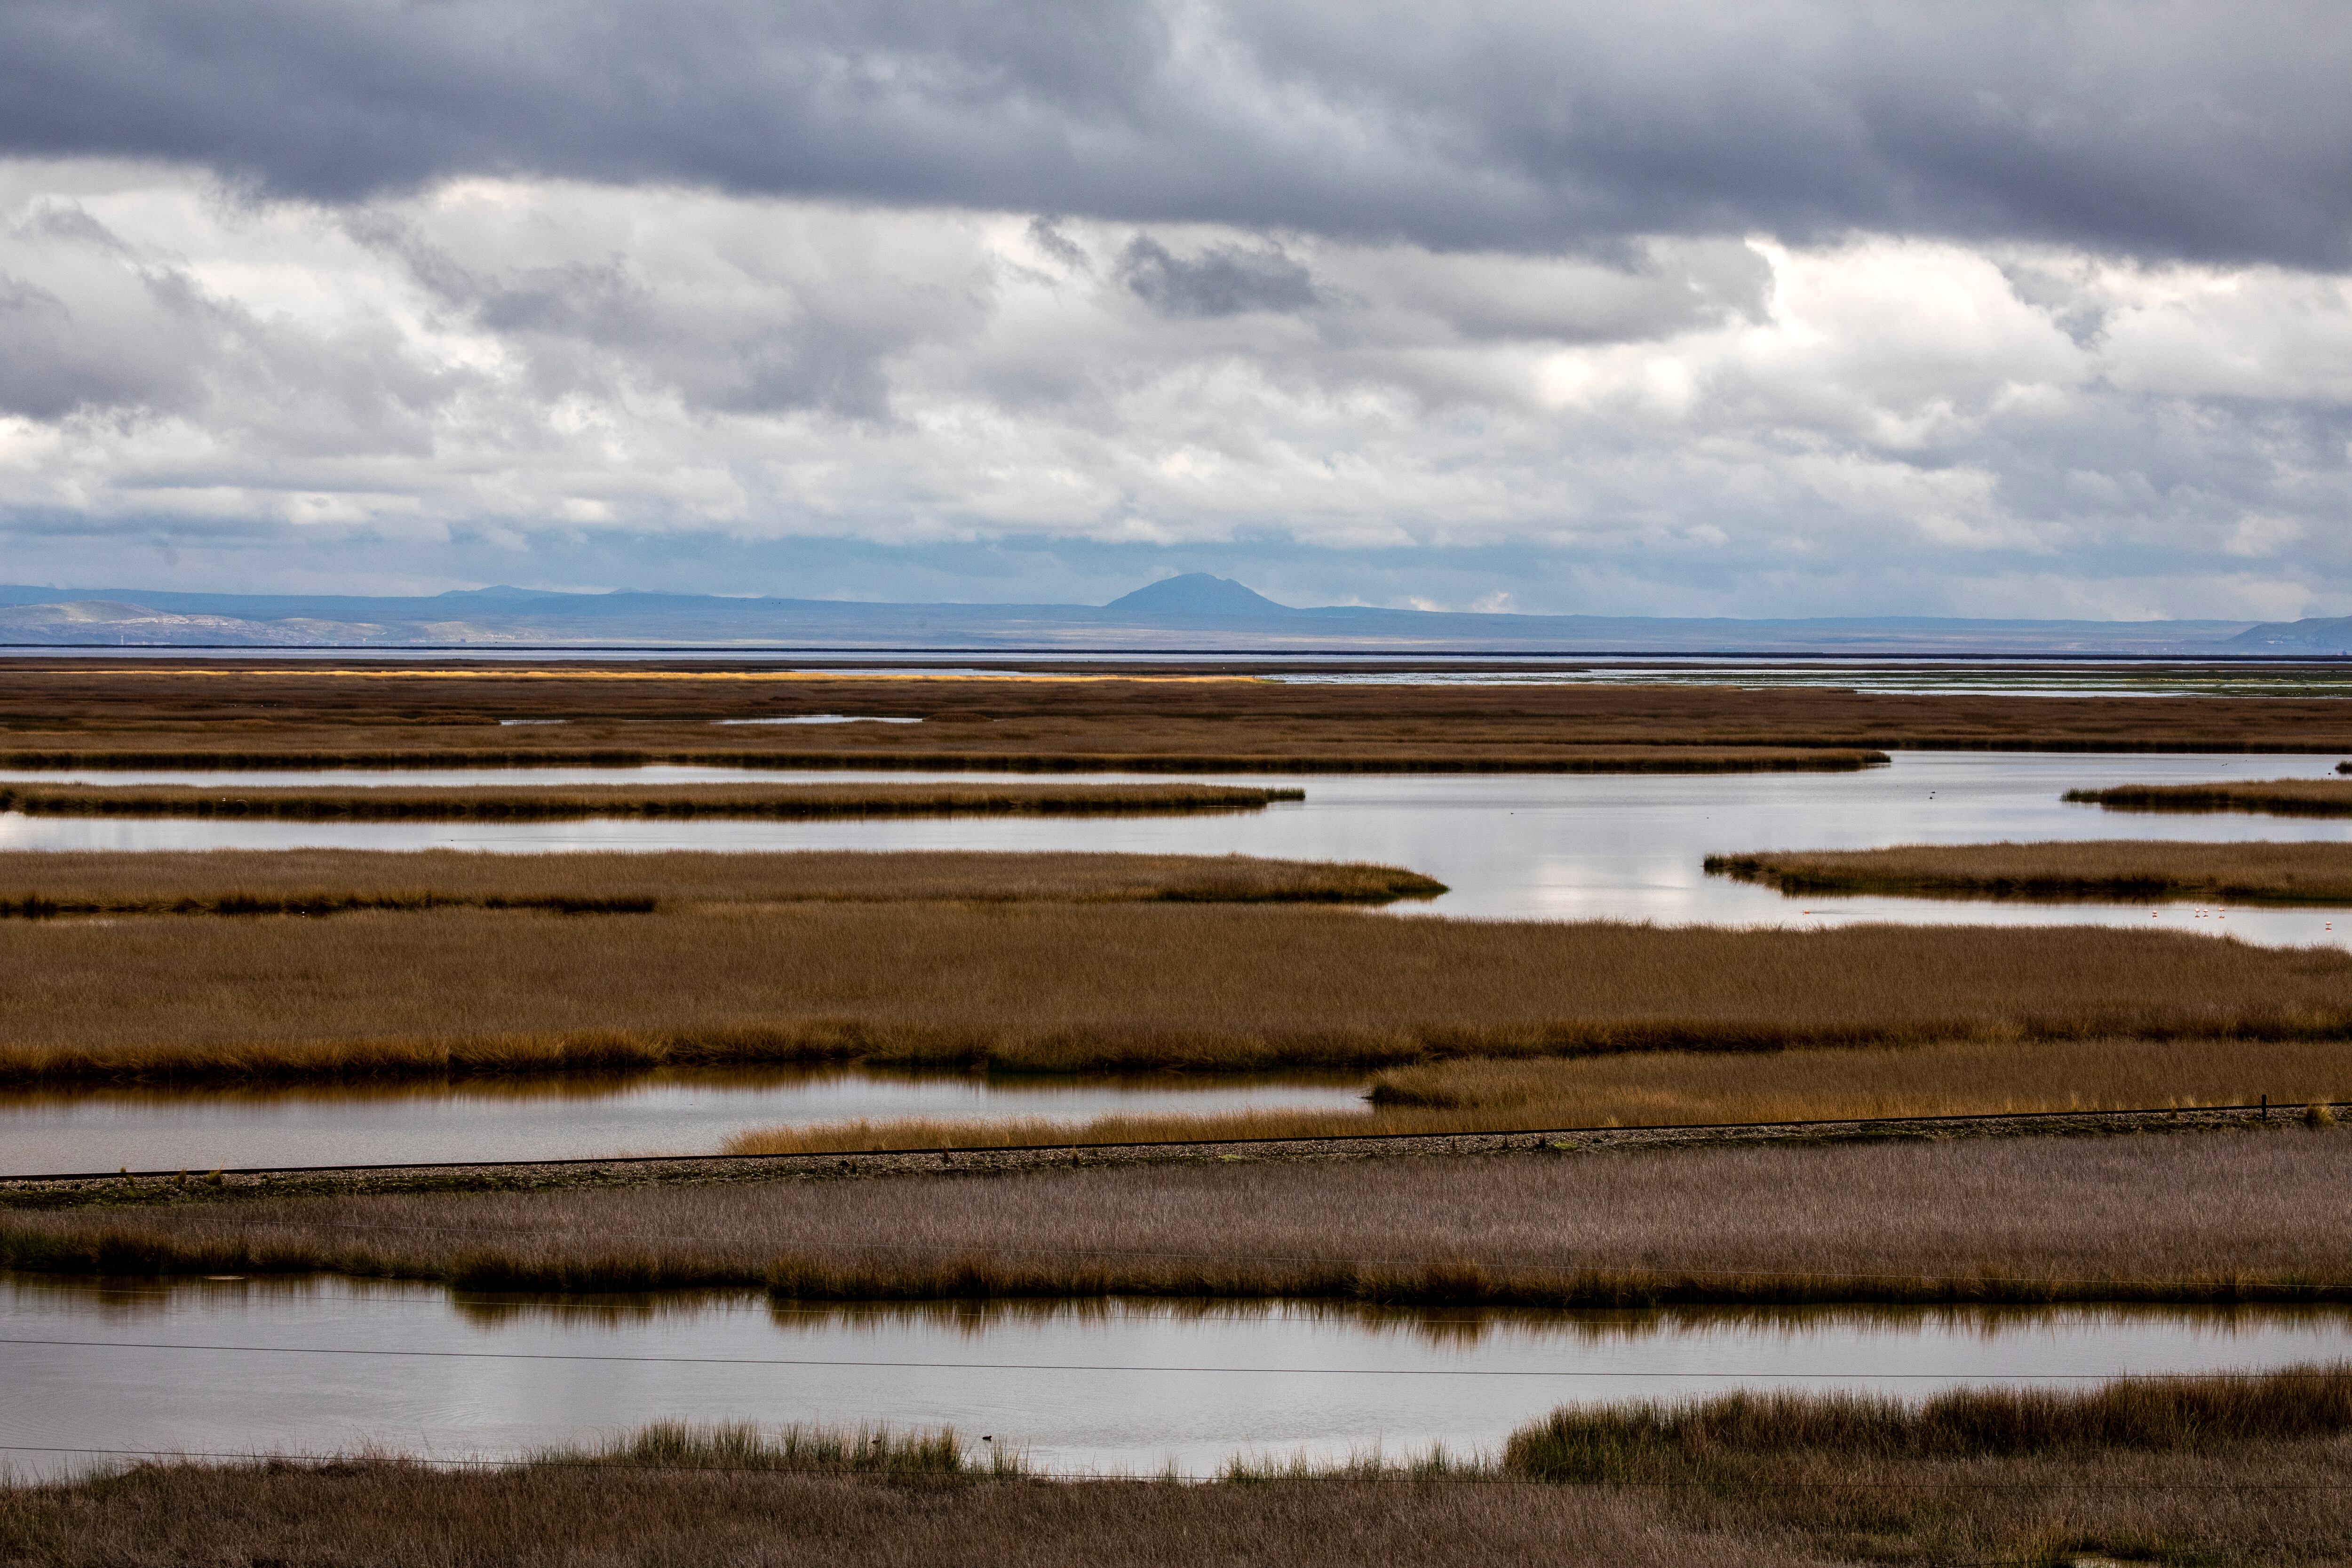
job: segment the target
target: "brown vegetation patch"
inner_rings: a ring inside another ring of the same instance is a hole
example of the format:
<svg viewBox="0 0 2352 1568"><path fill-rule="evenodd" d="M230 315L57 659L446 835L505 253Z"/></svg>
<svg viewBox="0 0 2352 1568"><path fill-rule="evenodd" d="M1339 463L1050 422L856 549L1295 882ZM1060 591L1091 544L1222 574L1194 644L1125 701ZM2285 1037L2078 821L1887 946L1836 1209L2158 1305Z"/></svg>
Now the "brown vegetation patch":
<svg viewBox="0 0 2352 1568"><path fill-rule="evenodd" d="M2352 903L2352 841L2189 843L2186 842L2112 840L1937 846L1915 845L1848 851L1781 851L1707 857L1706 872L1773 886L1788 896L1859 895L2074 900L2178 900L2321 905Z"/></svg>
<svg viewBox="0 0 2352 1568"><path fill-rule="evenodd" d="M85 1482L0 1489L0 1546L12 1563L62 1568L152 1563L335 1563L343 1568L486 1563L538 1568L613 1563L636 1568L704 1568L714 1563L818 1563L845 1568L939 1568L940 1564L1017 1563L1025 1568L1229 1568L1276 1562L1301 1568L1358 1568L1364 1563L1505 1568L1539 1562L1607 1563L1613 1568L1772 1568L1822 1561L1784 1528L1748 1540L1681 1517L1668 1497L1514 1483L1301 1479L1243 1484L840 1477L759 1468L568 1461L457 1468L374 1454L325 1462L161 1463ZM2320 1515L2294 1508L2285 1517L2295 1540L2337 1541ZM2238 1525L2241 1510L2225 1508L2216 1525Z"/></svg>
<svg viewBox="0 0 2352 1568"><path fill-rule="evenodd" d="M2169 785L2129 784L2096 789L2070 790L2061 798L2069 803L2095 805L2108 810L2160 813L2242 812L2279 816L2352 816L2352 780L2285 779Z"/></svg>
<svg viewBox="0 0 2352 1568"><path fill-rule="evenodd" d="M1727 1303L2352 1300L2352 1214L2338 1199L2352 1163L2352 1136L2281 1121L2266 1131L1716 1147L1591 1154L1570 1149L1488 1156L1297 1163L1233 1161L829 1180L787 1167L774 1180L523 1192L396 1192L361 1195L268 1196L197 1186L154 1205L151 1184L78 1205L0 1212L0 1260L16 1268L100 1275L334 1270L507 1289L568 1290L762 1285L784 1299L843 1300L1151 1296L1544 1306Z"/></svg>
<svg viewBox="0 0 2352 1568"><path fill-rule="evenodd" d="M695 749L695 737L647 726L614 733L628 743L593 748L512 750L444 744L438 749L382 749L386 742L409 741L419 746L452 741L449 735L367 735L358 738L314 734L284 737L275 749L221 749L207 737L156 737L186 749L26 750L0 752L0 767L16 769L181 770L617 767L673 766L1019 773L1497 773L1694 774L1790 772L1853 772L1887 763L1885 752L1869 748L1691 745L1421 748L1386 747L1371 737L1310 752L1282 749L1278 741L1264 751L1063 751L971 749L880 752L740 748L719 751ZM1209 743L1233 739L1226 734L1202 737Z"/></svg>
<svg viewBox="0 0 2352 1568"><path fill-rule="evenodd" d="M1881 1394L1798 1391L1744 1393L1678 1402L1563 1407L1544 1421L1513 1433L1502 1457L1505 1469L1530 1479L1561 1482L1656 1481L1733 1456L1810 1451L1862 1460L2000 1458L2120 1449L2151 1452L2210 1451L2250 1442L2321 1440L2352 1432L2352 1364L2294 1368L2272 1373L2128 1378L2088 1389L1957 1388L1915 1403Z"/></svg>
<svg viewBox="0 0 2352 1568"><path fill-rule="evenodd" d="M1164 904L806 904L606 918L449 910L305 921L0 921L0 1077L26 1080L374 1076L826 1059L1051 1071L1391 1067L1450 1057L2105 1037L2326 1039L2352 1031L2352 955L2335 949L2277 950L2173 932L1856 926L1827 932L1389 920L1342 910Z"/></svg>
<svg viewBox="0 0 2352 1568"><path fill-rule="evenodd" d="M724 1152L737 1155L1130 1143L1192 1140L1265 1140L1986 1115L2272 1103L2321 1108L2352 1099L2352 1041L2273 1041L2251 1049L2244 1041L2102 1039L2025 1042L1938 1042L1920 1046L1731 1053L1642 1052L1565 1058L1472 1058L1386 1070L1373 1079L1366 1110L1260 1110L1213 1115L1105 1116L1077 1124L1037 1119L858 1121L753 1131L728 1139Z"/></svg>
<svg viewBox="0 0 2352 1568"><path fill-rule="evenodd" d="M279 851L0 852L0 916L41 917L99 914L303 914L459 907L587 912L816 902L967 901L1104 901L1375 903L1441 894L1444 885L1402 868L1358 863L1304 862L1237 856L1160 856L1058 852L850 851L496 854L447 850L398 852L306 849Z"/></svg>
<svg viewBox="0 0 2352 1568"><path fill-rule="evenodd" d="M688 666L431 666L335 669L263 663L67 659L14 660L0 701L0 766L616 765L661 761L788 766L1171 771L1622 771L1866 765L1890 747L2088 751L2352 751L2352 704L2329 699L2052 698L1681 686L1542 685L1317 686L1241 679L878 677ZM713 726L711 721L845 712L922 719L921 724ZM506 718L565 719L564 724L499 728Z"/></svg>
<svg viewBox="0 0 2352 1568"><path fill-rule="evenodd" d="M1003 784L989 786L901 784L746 786L708 784L656 786L621 784L536 788L520 786L331 789L278 787L234 792L195 786L0 786L0 810L36 816L366 821L431 820L546 821L593 818L747 818L778 820L1005 815L1130 816L1251 811L1305 797L1303 790L1180 784Z"/></svg>

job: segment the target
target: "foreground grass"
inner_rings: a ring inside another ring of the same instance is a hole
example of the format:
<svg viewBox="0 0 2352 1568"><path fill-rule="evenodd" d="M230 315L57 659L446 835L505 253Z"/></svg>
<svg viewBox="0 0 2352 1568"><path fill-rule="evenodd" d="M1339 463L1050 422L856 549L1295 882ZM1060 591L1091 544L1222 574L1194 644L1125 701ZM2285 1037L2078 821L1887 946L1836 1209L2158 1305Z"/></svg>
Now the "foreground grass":
<svg viewBox="0 0 2352 1568"><path fill-rule="evenodd" d="M2253 1104L2265 1098L2284 1108L2352 1100L2352 1040L2284 1041L2249 1049L2242 1040L2091 1039L2023 1043L1941 1042L1902 1047L1832 1047L1745 1053L1642 1052L1567 1058L1470 1058L1387 1070L1374 1078L1364 1110L1254 1110L1214 1115L1102 1116L1079 1124L1042 1119L857 1121L756 1130L729 1138L724 1152L762 1154L1407 1134L1948 1116Z"/></svg>
<svg viewBox="0 0 2352 1568"><path fill-rule="evenodd" d="M2352 816L2352 779L2286 779L2168 785L2130 784L2096 789L2070 790L2061 798L2069 803L2095 805L2113 811L2189 813L2243 812L2281 816Z"/></svg>
<svg viewBox="0 0 2352 1568"><path fill-rule="evenodd" d="M1667 1151L1103 1166L826 1180L788 1168L772 1180L730 1184L283 1197L175 1183L136 1183L72 1206L0 1209L0 1265L86 1276L338 1271L494 1289L573 1291L750 1285L797 1301L1174 1297L1507 1305L2352 1301L2352 1214L2340 1196L2352 1170L2352 1134L2282 1123L2273 1131L1684 1148Z"/></svg>
<svg viewBox="0 0 2352 1568"><path fill-rule="evenodd" d="M1444 885L1402 868L1357 863L1303 862L1236 856L1158 856L1087 853L823 851L495 854L446 850L399 852L308 849L272 851L0 853L0 916L43 917L98 914L303 914L457 908L627 912L808 902L974 901L1119 901L1377 903L1443 893Z"/></svg>
<svg viewBox="0 0 2352 1568"><path fill-rule="evenodd" d="M459 909L309 921L144 919L0 922L0 1078L19 1082L331 1079L821 1060L1029 1070L1376 1068L1457 1057L1568 1055L1622 1050L2099 1037L2334 1039L2352 1029L2352 955L2335 949L2278 950L2183 934L2106 930L1855 927L1823 932L1390 920L1351 911L1135 902L1090 904L806 903L763 909L574 916Z"/></svg>
<svg viewBox="0 0 2352 1568"><path fill-rule="evenodd" d="M2326 905L2352 903L2352 843L2336 841L2209 843L2112 840L1939 846L1914 845L1851 851L1785 851L1707 857L1706 872L1773 886L1788 896L1872 894L1944 898L2217 901Z"/></svg>
<svg viewBox="0 0 2352 1568"><path fill-rule="evenodd" d="M335 789L274 787L237 792L187 786L0 786L0 810L32 816L362 821L422 820L548 821L594 818L747 818L782 820L999 815L1087 816L1171 815L1260 810L1272 803L1304 799L1303 790L1189 784L997 784L985 786L870 784L849 786L794 784L745 785L706 784L660 786L621 784L536 788L521 786Z"/></svg>
<svg viewBox="0 0 2352 1568"><path fill-rule="evenodd" d="M1604 1563L1633 1568L1704 1562L1739 1568L1853 1562L2054 1565L2088 1556L2207 1563L2340 1561L2352 1548L2352 1514L2339 1505L2352 1477L2352 1373L2328 1366L2260 1376L2135 1380L2074 1392L1959 1390L1917 1405L1837 1395L1735 1395L1697 1404L1570 1408L1513 1435L1499 1458L1323 1467L1236 1464L1224 1481L1053 1480L972 1458L955 1436L659 1426L592 1449L551 1452L504 1465L450 1467L374 1454L333 1460L144 1464L89 1480L0 1488L0 1554L11 1563L266 1562L692 1564L783 1561L883 1565L1012 1562L1086 1568L1117 1565Z"/></svg>

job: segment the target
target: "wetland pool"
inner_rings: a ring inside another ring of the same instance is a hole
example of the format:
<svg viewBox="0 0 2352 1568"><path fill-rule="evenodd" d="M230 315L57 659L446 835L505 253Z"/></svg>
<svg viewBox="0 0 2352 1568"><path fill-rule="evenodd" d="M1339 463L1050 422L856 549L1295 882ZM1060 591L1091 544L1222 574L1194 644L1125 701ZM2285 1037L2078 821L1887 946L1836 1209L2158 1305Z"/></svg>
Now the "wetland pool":
<svg viewBox="0 0 2352 1568"><path fill-rule="evenodd" d="M1362 1110L1360 1079L1326 1075L1212 1079L1141 1076L1119 1079L887 1075L860 1069L686 1069L623 1076L586 1074L413 1085L13 1091L0 1095L0 1175L230 1170L271 1167L602 1158L630 1154L713 1153L735 1132L786 1125L913 1117L988 1120L1038 1118L1075 1123L1110 1114L1212 1114L1257 1109Z"/></svg>
<svg viewBox="0 0 2352 1568"><path fill-rule="evenodd" d="M1395 863L1437 878L1453 890L1435 900L1391 906L1397 911L1467 918L1636 921L1804 927L1859 921L1998 924L2109 924L2223 932L2267 944L2352 944L2352 921L2327 910L1806 896L1802 900L1703 872L1709 853L2035 839L2341 840L2352 838L2352 819L2278 818L2246 814L2124 815L2061 802L2063 791L2127 783L2333 777L2334 754L2258 755L1895 752L1890 765L1852 773L1215 775L1213 783L1304 787L1307 799L1255 812L1092 818L989 816L797 822L614 820L539 823L331 823L0 816L0 850L328 847L404 849L450 847L515 853L646 849L969 849L1226 854ZM0 783L185 784L212 787L726 782L975 782L982 773L571 768L567 769L289 773L0 773ZM1171 783L1174 775L1103 775L1094 782Z"/></svg>
<svg viewBox="0 0 2352 1568"><path fill-rule="evenodd" d="M1700 862L1711 851L2047 838L2352 839L2352 822L2243 815L2126 816L2060 802L2063 790L2126 782L2331 776L2333 755L1901 753L1887 767L1844 774L1624 775L1315 775L1263 779L1306 788L1306 801L1241 815L1097 818L979 816L838 822L299 823L0 817L0 848L28 850L327 847L558 853L595 849L1000 849L1255 855L1388 861L1434 875L1454 889L1435 901L1391 906L1402 913L1510 919L1601 919L1808 927L1860 921L2021 924L2100 923L2227 934L2255 942L2352 946L2352 910L1805 897L1705 875ZM1033 1116L1076 1121L1106 1113L1355 1107L1360 1086L1348 1079L1113 1084L780 1071L653 1075L623 1080L270 1091L64 1092L0 1096L0 1173L574 1157L716 1151L730 1133L763 1126L889 1116ZM677 782L769 779L968 782L978 775L660 769L0 774L0 782L181 783L258 788L305 784Z"/></svg>
<svg viewBox="0 0 2352 1568"><path fill-rule="evenodd" d="M69 1474L124 1451L233 1455L345 1451L366 1444L447 1458L503 1456L614 1435L658 1419L954 1428L972 1447L986 1434L1049 1472L1210 1473L1236 1453L1276 1458L1496 1449L1511 1430L1566 1403L1685 1397L1746 1387L1877 1391L1917 1398L1957 1384L2073 1384L2115 1375L2273 1368L2352 1357L2352 1315L2327 1310L1712 1310L1645 1313L1389 1310L1274 1303L1141 1302L838 1308L772 1303L754 1292L562 1300L457 1295L436 1286L339 1279L101 1282L0 1275L0 1448L17 1473Z"/></svg>

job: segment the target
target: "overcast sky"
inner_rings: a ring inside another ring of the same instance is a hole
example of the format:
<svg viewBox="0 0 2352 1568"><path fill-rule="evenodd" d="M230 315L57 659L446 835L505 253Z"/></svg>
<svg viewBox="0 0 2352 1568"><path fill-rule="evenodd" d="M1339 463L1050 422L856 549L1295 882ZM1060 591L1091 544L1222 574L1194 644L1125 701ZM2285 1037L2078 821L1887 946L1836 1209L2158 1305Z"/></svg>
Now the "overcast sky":
<svg viewBox="0 0 2352 1568"><path fill-rule="evenodd" d="M2352 6L2315 4L1385 4L1381 0L1096 4L719 0L12 0L0 9L0 582L412 593L496 583L875 598L1097 601L1180 569L1233 574L1285 601L1621 613L2289 617L2352 608Z"/></svg>

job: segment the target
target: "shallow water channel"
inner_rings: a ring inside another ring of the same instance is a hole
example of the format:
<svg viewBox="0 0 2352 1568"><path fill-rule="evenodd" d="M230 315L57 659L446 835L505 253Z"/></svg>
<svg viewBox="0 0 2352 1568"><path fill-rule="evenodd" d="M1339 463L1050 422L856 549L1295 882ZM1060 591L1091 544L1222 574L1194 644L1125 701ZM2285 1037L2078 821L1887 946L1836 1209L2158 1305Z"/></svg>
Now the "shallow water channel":
<svg viewBox="0 0 2352 1568"><path fill-rule="evenodd" d="M557 853L590 849L1031 849L1258 855L1396 862L1440 878L1454 890L1403 912L1507 919L1613 919L1807 927L1853 921L2116 924L2225 934L2264 943L2352 945L2352 910L1786 897L1703 873L1710 851L2046 838L2347 839L2352 822L2244 815L2120 815L2060 802L2063 790L2127 782L2330 776L2334 755L1905 753L1863 773L1703 775L1309 775L1261 781L1305 787L1306 801L1250 814L1088 819L985 816L853 822L292 823L0 817L0 849L340 847ZM1357 1086L1329 1080L1112 1085L783 1073L683 1074L615 1081L270 1093L101 1093L0 1096L0 1173L579 1156L715 1151L729 1133L752 1127L877 1116L1049 1117L1076 1121L1106 1112L1353 1105ZM659 768L290 773L0 773L0 780L230 786L801 780L818 782L968 780L976 775Z"/></svg>
<svg viewBox="0 0 2352 1568"><path fill-rule="evenodd" d="M1274 1458L1496 1448L1512 1429L1564 1403L1684 1396L1746 1386L1879 1390L1915 1397L1962 1383L2072 1383L2122 1374L2272 1367L2352 1356L2352 1315L2327 1310L1802 1310L1555 1313L1372 1310L1275 1304L1124 1303L1029 1307L803 1308L744 1293L572 1301L456 1296L437 1287L324 1279L105 1286L21 1277L0 1279L0 1448L18 1471L70 1472L123 1450L228 1454L337 1451L369 1443L441 1457L500 1456L621 1432L656 1419L952 1426L973 1446L986 1434L1051 1471L1210 1472L1236 1452Z"/></svg>
<svg viewBox="0 0 2352 1568"><path fill-rule="evenodd" d="M509 1455L669 1419L940 1426L1012 1443L1049 1471L1211 1471L1229 1458L1486 1448L1560 1403L1782 1386L1927 1393L1958 1383L2045 1382L2352 1359L2352 1313L2159 1310L1477 1313L1183 1304L856 1309L782 1307L748 1293L572 1301L457 1296L436 1287L330 1279L108 1284L0 1276L0 1459L20 1473L69 1473L123 1451L328 1451L370 1443L446 1457ZM1788 899L1702 873L1709 851L2036 838L2347 839L2352 823L2229 816L2123 816L2059 803L2063 789L2127 782L2326 776L2335 756L1897 754L1892 766L1855 774L1307 776L1304 804L1238 816L793 823L295 824L0 817L0 849L450 846L504 852L676 848L984 848L1251 854L1400 862L1450 883L1432 915L1810 925L1845 921L2137 924L2275 942L2352 944L2352 922L2321 910ZM0 1170L12 1173L598 1155L712 1149L740 1128L870 1116L1050 1116L1355 1103L1356 1084L1328 1079L1116 1084L773 1071L383 1089L20 1095L0 1100ZM224 784L917 780L930 775L657 769L466 773L14 775L37 781Z"/></svg>
<svg viewBox="0 0 2352 1568"><path fill-rule="evenodd" d="M1248 855L1399 863L1447 882L1451 893L1405 911L1502 919L1591 919L1801 926L1861 920L1931 923L2111 923L2221 931L2262 942L2352 944L2352 922L2319 910L1867 898L1789 900L1771 890L1704 874L1708 853L2017 839L2352 839L2352 819L2278 818L2244 814L2126 815L2061 803L2065 789L2129 783L2333 776L2335 755L1902 753L1890 765L1846 774L1217 776L1214 782L1304 787L1306 801L1248 813L1097 818L993 816L804 822L617 820L546 823L323 823L0 816L0 850L332 847L392 849L445 847L509 852L650 849L992 849ZM182 784L217 787L720 782L968 782L984 775L655 768L289 773L0 773L0 783ZM1165 776L1086 775L1090 782L1169 782Z"/></svg>
<svg viewBox="0 0 2352 1568"><path fill-rule="evenodd" d="M600 1158L634 1154L717 1152L734 1132L788 1125L903 1117L1043 1119L1078 1123L1104 1114L1210 1114L1256 1108L1361 1110L1362 1085L1354 1079L1315 1075L1213 1079L1139 1077L1115 1080L961 1076L893 1076L851 1069L803 1070L778 1068L462 1080L454 1084L208 1089L182 1089L0 1092L0 1175L191 1171L268 1167Z"/></svg>

